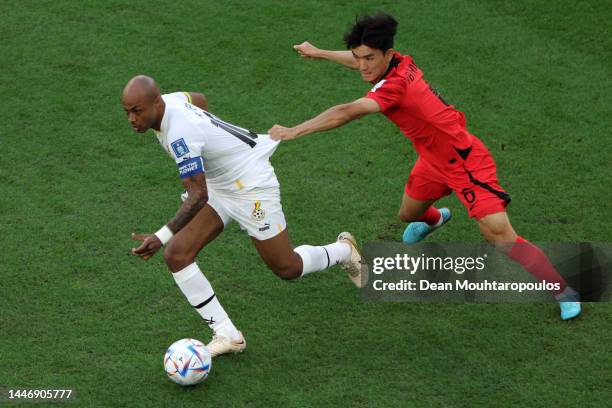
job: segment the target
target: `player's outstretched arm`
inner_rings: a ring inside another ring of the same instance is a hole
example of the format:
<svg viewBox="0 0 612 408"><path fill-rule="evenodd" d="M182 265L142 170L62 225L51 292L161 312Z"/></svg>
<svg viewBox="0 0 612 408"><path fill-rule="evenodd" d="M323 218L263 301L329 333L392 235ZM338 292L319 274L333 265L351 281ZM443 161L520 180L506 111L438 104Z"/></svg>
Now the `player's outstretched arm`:
<svg viewBox="0 0 612 408"><path fill-rule="evenodd" d="M268 132L273 140L292 140L302 136L317 132L333 129L341 126L351 121L359 118L367 114L379 112L380 108L377 102L368 98L361 98L353 102L345 104L337 105L325 111L317 116L294 127L290 128L275 124Z"/></svg>
<svg viewBox="0 0 612 408"><path fill-rule="evenodd" d="M173 219L162 229L170 229L169 236L178 232L193 219L193 218L204 206L208 200L208 196L205 177L205 173L200 173L183 179L183 184L188 193L187 197ZM157 234L138 234L132 233L132 239L143 242L138 248L132 248L132 255L140 257L147 261L164 245Z"/></svg>
<svg viewBox="0 0 612 408"><path fill-rule="evenodd" d="M306 41L293 47L303 59L326 59L345 66L352 69L358 69L358 65L351 51L339 51L323 50L316 47Z"/></svg>

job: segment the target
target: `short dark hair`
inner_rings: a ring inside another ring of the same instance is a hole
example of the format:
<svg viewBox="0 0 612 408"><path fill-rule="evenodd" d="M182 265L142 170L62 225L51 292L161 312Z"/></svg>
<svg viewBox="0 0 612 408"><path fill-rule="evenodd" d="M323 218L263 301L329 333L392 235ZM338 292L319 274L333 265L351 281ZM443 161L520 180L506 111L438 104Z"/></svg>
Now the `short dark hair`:
<svg viewBox="0 0 612 408"><path fill-rule="evenodd" d="M398 23L391 15L381 12L374 16L365 15L358 18L355 23L344 36L344 40L348 49L363 45L386 52L388 49L393 48L394 37Z"/></svg>

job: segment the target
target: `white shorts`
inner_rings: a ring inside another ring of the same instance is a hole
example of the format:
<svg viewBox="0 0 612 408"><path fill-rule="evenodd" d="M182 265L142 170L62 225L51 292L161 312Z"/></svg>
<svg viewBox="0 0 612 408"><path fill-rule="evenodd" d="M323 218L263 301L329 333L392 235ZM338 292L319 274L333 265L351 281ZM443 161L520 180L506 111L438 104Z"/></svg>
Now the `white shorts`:
<svg viewBox="0 0 612 408"><path fill-rule="evenodd" d="M258 240L264 240L272 238L281 232L286 228L286 222L282 207L280 200L280 191L278 187L263 189L253 189L245 193L219 193L209 189L208 193L209 197L208 203L215 211L226 226L232 220L237 221L242 229L247 231L250 236Z"/></svg>

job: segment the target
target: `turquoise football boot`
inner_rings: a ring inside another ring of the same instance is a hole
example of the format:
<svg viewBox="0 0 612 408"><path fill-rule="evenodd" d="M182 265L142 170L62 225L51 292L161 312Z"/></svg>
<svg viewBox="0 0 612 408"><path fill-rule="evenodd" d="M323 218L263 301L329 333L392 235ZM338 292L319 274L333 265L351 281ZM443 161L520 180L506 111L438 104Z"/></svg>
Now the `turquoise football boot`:
<svg viewBox="0 0 612 408"><path fill-rule="evenodd" d="M447 208L440 208L439 210L442 216L442 224L438 226L430 226L424 222L413 222L408 225L404 231L402 241L406 244L413 244L417 243L421 241L429 234L446 223L451 219L451 211Z"/></svg>
<svg viewBox="0 0 612 408"><path fill-rule="evenodd" d="M574 318L580 315L581 311L581 302L559 302L560 308L560 315L562 320L569 320Z"/></svg>
<svg viewBox="0 0 612 408"><path fill-rule="evenodd" d="M564 292L556 296L555 296L560 306L560 315L562 320L569 320L574 318L580 315L581 311L580 294L570 287L567 287Z"/></svg>

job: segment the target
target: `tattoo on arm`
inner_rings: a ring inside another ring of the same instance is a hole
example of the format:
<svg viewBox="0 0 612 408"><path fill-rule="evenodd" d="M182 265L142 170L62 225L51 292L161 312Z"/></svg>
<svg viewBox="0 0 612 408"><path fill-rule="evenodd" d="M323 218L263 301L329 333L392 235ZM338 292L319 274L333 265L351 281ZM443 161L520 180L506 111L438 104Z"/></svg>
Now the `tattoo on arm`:
<svg viewBox="0 0 612 408"><path fill-rule="evenodd" d="M177 212L175 216L167 225L170 230L174 233L176 233L189 223L198 212L203 208L207 201L207 195L193 194L190 193Z"/></svg>
<svg viewBox="0 0 612 408"><path fill-rule="evenodd" d="M166 226L175 234L188 224L193 218L204 206L208 200L208 196L205 181L203 185L196 187L192 184L186 186L188 191L188 196L181 206L172 220ZM203 178L203 174L199 176Z"/></svg>

